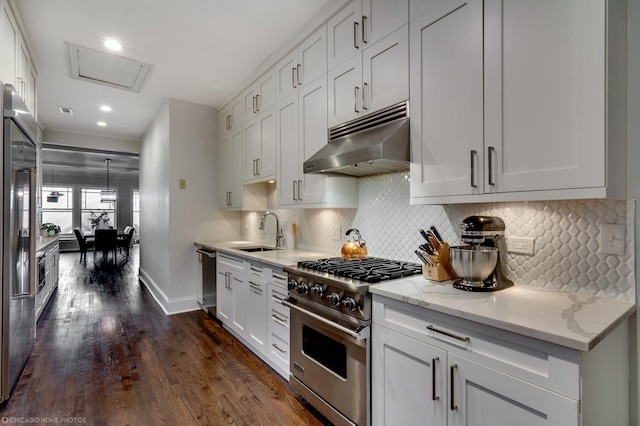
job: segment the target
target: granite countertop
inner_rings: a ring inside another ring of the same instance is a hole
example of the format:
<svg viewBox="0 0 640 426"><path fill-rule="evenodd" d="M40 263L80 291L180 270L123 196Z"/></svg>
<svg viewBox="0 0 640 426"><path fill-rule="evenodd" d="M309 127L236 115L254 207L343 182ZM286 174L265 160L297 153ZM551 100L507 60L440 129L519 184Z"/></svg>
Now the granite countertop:
<svg viewBox="0 0 640 426"><path fill-rule="evenodd" d="M50 245L55 243L59 241L59 235L55 235L57 236L45 237L37 237L36 240L36 252L43 250L46 250Z"/></svg>
<svg viewBox="0 0 640 426"><path fill-rule="evenodd" d="M518 285L498 292L482 293L467 292L453 288L450 281L441 283L427 280L420 275L373 285L368 288L371 293L498 328L581 351L588 351L594 347L637 309L635 303L585 294L571 293L538 289Z"/></svg>
<svg viewBox="0 0 640 426"><path fill-rule="evenodd" d="M238 241L197 241L194 243L196 247L219 251L268 264L277 267L282 267L296 265L298 261L332 257L336 257L336 254L322 252L291 249L279 249L261 252L248 252L237 249L240 247L265 246L270 246L267 244L240 240Z"/></svg>

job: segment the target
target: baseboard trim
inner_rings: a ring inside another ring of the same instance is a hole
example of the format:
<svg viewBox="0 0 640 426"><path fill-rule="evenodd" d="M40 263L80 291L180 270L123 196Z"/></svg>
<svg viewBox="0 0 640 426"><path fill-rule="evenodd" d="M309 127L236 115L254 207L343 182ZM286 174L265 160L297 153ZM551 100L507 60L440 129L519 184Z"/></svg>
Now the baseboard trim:
<svg viewBox="0 0 640 426"><path fill-rule="evenodd" d="M166 315L170 315L194 311L199 309L195 295L192 297L170 299L154 281L145 270L139 267L139 279L149 291L158 305L161 307Z"/></svg>

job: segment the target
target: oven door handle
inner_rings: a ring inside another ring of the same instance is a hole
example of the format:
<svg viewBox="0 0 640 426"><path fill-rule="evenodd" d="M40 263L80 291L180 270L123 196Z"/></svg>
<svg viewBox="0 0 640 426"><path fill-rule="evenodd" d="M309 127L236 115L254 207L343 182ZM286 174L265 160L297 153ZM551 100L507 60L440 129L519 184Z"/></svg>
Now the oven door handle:
<svg viewBox="0 0 640 426"><path fill-rule="evenodd" d="M354 338L358 341L364 340L370 337L370 326L361 326L354 331L348 328L327 319L319 315L302 308L288 301L292 298L288 298L280 302L284 305L301 313L309 316L323 323L324 324L343 332Z"/></svg>

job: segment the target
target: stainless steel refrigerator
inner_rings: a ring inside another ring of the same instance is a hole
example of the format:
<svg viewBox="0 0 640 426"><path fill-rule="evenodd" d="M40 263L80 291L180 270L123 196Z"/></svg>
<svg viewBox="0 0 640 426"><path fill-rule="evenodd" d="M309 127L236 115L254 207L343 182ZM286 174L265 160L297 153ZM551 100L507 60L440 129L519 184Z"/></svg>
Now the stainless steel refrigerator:
<svg viewBox="0 0 640 426"><path fill-rule="evenodd" d="M37 278L37 268L35 256L36 240L39 233L36 227L36 164L37 142L34 136L37 131L36 123L13 86L4 84L1 91L3 114L2 132L3 136L2 161L3 186L2 191L2 225L1 229L2 243L2 282L0 356L0 403L7 400L19 378L33 347L35 332L35 297Z"/></svg>

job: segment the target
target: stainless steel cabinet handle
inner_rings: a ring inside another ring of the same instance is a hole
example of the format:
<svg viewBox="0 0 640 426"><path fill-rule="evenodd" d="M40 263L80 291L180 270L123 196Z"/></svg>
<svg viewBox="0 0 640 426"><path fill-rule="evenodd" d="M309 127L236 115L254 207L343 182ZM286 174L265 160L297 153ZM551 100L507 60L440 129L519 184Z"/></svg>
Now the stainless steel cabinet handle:
<svg viewBox="0 0 640 426"><path fill-rule="evenodd" d="M354 110L356 113L360 113L359 109L358 108L358 93L360 89L358 86L355 86L354 89Z"/></svg>
<svg viewBox="0 0 640 426"><path fill-rule="evenodd" d="M366 30L367 17L363 15L362 18L362 39L363 43L367 43Z"/></svg>
<svg viewBox="0 0 640 426"><path fill-rule="evenodd" d="M494 147L489 146L488 149L488 184L492 186L496 185L494 179L493 174L493 155L495 151Z"/></svg>
<svg viewBox="0 0 640 426"><path fill-rule="evenodd" d="M292 69L292 87L294 88L298 87L296 85L296 75L297 69L298 68L294 67Z"/></svg>
<svg viewBox="0 0 640 426"><path fill-rule="evenodd" d="M431 331L436 332L455 339L465 342L471 341L469 337L461 337L443 330L438 329L432 325L428 325L426 328Z"/></svg>
<svg viewBox="0 0 640 426"><path fill-rule="evenodd" d="M226 123L225 121L226 130L230 130L231 129L231 125L230 120L231 116L229 115L227 115L225 119Z"/></svg>
<svg viewBox="0 0 640 426"><path fill-rule="evenodd" d="M454 399L455 395L454 387L455 371L457 368L457 364L453 364L450 368L450 410L452 411L456 411L458 407L455 403Z"/></svg>
<svg viewBox="0 0 640 426"><path fill-rule="evenodd" d="M272 314L272 320L273 320L283 326L288 328L288 324L286 319L281 318L278 316L274 314Z"/></svg>
<svg viewBox="0 0 640 426"><path fill-rule="evenodd" d="M436 383L436 370L435 366L438 361L439 361L439 357L434 357L436 358L432 358L432 400L435 401L439 400L439 396L437 396Z"/></svg>
<svg viewBox="0 0 640 426"><path fill-rule="evenodd" d="M293 200L295 201L297 200L296 183L297 183L296 181L292 181L293 185Z"/></svg>
<svg viewBox="0 0 640 426"><path fill-rule="evenodd" d="M363 88L362 107L364 110L368 110L368 89L368 83L364 82L366 83L363 83Z"/></svg>
<svg viewBox="0 0 640 426"><path fill-rule="evenodd" d="M276 301L278 303L283 302L281 301L285 300L285 298L277 297L276 295L272 294L272 300Z"/></svg>
<svg viewBox="0 0 640 426"><path fill-rule="evenodd" d="M302 185L302 180L298 180L298 200L302 201L303 200L302 196L301 189L300 189Z"/></svg>
<svg viewBox="0 0 640 426"><path fill-rule="evenodd" d="M259 283L253 282L254 281L249 281L250 286L255 289L261 291L262 291L262 289Z"/></svg>
<svg viewBox="0 0 640 426"><path fill-rule="evenodd" d="M255 104L256 102L256 112L259 112L260 110L260 94L257 94L255 98L256 99Z"/></svg>
<svg viewBox="0 0 640 426"><path fill-rule="evenodd" d="M288 352L278 347L277 344L273 343L272 342L272 346L276 349L282 353L286 353Z"/></svg>
<svg viewBox="0 0 640 426"><path fill-rule="evenodd" d="M470 153L470 171L471 169L470 186L473 188L477 188L477 184L475 182L475 158L477 154L477 150L471 150Z"/></svg>
<svg viewBox="0 0 640 426"><path fill-rule="evenodd" d="M258 177L261 173L261 164L260 158L257 158L256 161L256 175L258 175Z"/></svg>
<svg viewBox="0 0 640 426"><path fill-rule="evenodd" d="M359 49L358 40L358 29L359 23L356 21L354 21L353 35L354 43L354 48Z"/></svg>
<svg viewBox="0 0 640 426"><path fill-rule="evenodd" d="M301 70L302 66L301 64L297 64L296 69L296 75L297 85L300 86L302 85L301 80Z"/></svg>

